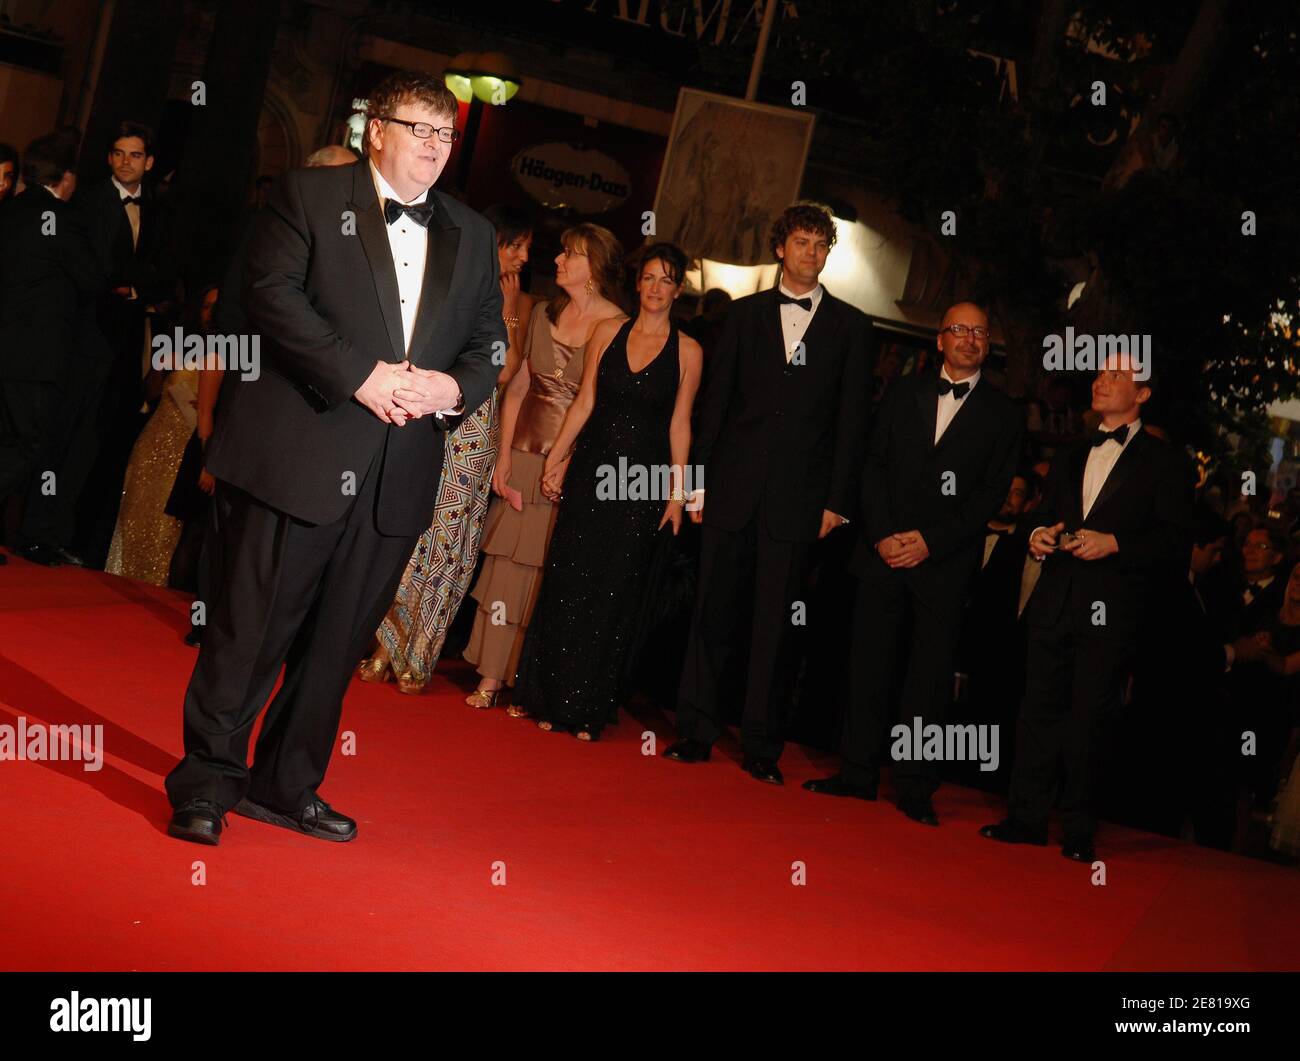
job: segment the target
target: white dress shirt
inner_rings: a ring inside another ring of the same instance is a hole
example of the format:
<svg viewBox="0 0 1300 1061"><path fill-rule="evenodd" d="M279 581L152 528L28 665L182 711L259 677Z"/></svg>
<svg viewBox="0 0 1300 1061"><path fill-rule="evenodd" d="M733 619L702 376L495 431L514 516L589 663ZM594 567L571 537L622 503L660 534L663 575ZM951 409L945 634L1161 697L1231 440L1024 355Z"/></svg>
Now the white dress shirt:
<svg viewBox="0 0 1300 1061"><path fill-rule="evenodd" d="M428 229L416 223L408 215L401 215L396 221L386 226L398 286L404 343L404 350L408 352L422 291L428 243ZM428 198L428 189L407 203L391 187L371 161L370 166L380 200L381 212L386 201L390 199L409 205L423 204Z"/></svg>
<svg viewBox="0 0 1300 1061"><path fill-rule="evenodd" d="M428 249L428 229L404 214L386 228L397 280L404 342L404 352L408 354L414 326L420 303ZM380 201L381 216L386 201L391 199L406 205L417 205L425 203L429 194L428 188L408 202L401 199L371 161L369 165ZM455 414L458 409L437 410L438 417Z"/></svg>
<svg viewBox="0 0 1300 1061"><path fill-rule="evenodd" d="M952 381L945 366L940 371L940 378L952 383L964 382L969 383L970 387L959 400L952 392L938 396L934 442L937 444L964 402L969 401L970 393L979 381L981 373L977 371L962 381Z"/></svg>
<svg viewBox="0 0 1300 1061"><path fill-rule="evenodd" d="M823 295L823 288L819 283L809 292L798 296L781 282L778 289L783 294L792 298L809 298L811 302L811 310L804 310L801 306L791 303L780 303L779 307L786 363L790 364L798 345L801 341L817 310Z"/></svg>
<svg viewBox="0 0 1300 1061"><path fill-rule="evenodd" d="M1103 488L1106 480L1125 449L1141 431L1141 420L1137 419L1128 425L1128 432L1122 446L1109 441L1091 447L1086 460L1082 490L1082 510L1085 520Z"/></svg>

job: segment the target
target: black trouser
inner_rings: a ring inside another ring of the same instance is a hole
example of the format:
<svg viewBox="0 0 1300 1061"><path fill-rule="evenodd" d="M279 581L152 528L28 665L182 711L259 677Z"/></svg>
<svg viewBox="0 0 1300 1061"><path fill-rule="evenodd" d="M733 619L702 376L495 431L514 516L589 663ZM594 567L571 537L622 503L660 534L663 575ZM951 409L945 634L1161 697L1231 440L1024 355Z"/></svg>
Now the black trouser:
<svg viewBox="0 0 1300 1061"><path fill-rule="evenodd" d="M723 710L719 687L726 663L737 646L737 619L751 613L750 649L741 732L744 754L757 758L778 759L782 753L794 666L793 604L800 599L813 543L778 541L769 534L762 507L739 533L704 525L695 606L678 695L677 728L681 737L712 744L722 734Z"/></svg>
<svg viewBox="0 0 1300 1061"><path fill-rule="evenodd" d="M954 660L961 619L960 597L939 602L926 601L913 592L902 573L890 569L860 579L854 614L850 701L843 720L841 776L854 785L874 785L885 757L886 736L894 716L892 696L902 643L905 637L909 647L897 718L912 731L914 718L921 718L921 726L946 724L952 699ZM892 778L899 799L930 798L939 786L941 762L920 760L919 749L913 749L913 758L892 762Z"/></svg>
<svg viewBox="0 0 1300 1061"><path fill-rule="evenodd" d="M99 404L110 366L106 358L73 358L70 374L62 393L49 448L50 466L56 473L56 489L53 495L44 490L38 477L29 487L20 534L25 543L69 547L73 540L78 502L96 459L99 437Z"/></svg>
<svg viewBox="0 0 1300 1061"><path fill-rule="evenodd" d="M215 801L225 810L246 796L283 813L295 813L316 798L333 749L348 681L393 597L418 535L390 537L377 532L374 514L379 458L375 458L347 514L331 524L309 525L288 516L221 482L218 487L223 552L221 585L208 610L208 622L184 704L185 757L166 779L167 793L174 807L194 797ZM284 662L284 682L267 711L250 770L246 765L249 736Z"/></svg>
<svg viewBox="0 0 1300 1061"><path fill-rule="evenodd" d="M1071 630L1065 621L1048 627L1030 625L1026 675L1026 689L1018 723L1016 753L1009 796L1008 815L1034 829L1045 827L1059 782L1062 823L1067 836L1091 837L1096 829L1095 794L1099 769L1099 730L1105 714L1119 708L1132 647L1129 639L1095 637Z"/></svg>
<svg viewBox="0 0 1300 1061"><path fill-rule="evenodd" d="M0 379L0 499L25 488L33 474L49 469L41 467L49 450L50 438L54 432L54 419L59 393L57 385L51 382Z"/></svg>

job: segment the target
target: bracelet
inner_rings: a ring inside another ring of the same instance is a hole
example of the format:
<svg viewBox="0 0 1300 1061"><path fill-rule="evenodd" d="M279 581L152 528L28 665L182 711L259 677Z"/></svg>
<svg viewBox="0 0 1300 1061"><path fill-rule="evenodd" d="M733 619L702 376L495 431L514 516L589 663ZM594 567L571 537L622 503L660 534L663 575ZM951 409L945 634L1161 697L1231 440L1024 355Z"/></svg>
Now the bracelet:
<svg viewBox="0 0 1300 1061"><path fill-rule="evenodd" d="M675 502L685 503L687 498L684 492L679 490L671 491L668 501Z"/></svg>
<svg viewBox="0 0 1300 1061"><path fill-rule="evenodd" d="M520 322L520 317L513 315L509 316L504 316L503 318L506 325L509 328L518 326Z"/></svg>

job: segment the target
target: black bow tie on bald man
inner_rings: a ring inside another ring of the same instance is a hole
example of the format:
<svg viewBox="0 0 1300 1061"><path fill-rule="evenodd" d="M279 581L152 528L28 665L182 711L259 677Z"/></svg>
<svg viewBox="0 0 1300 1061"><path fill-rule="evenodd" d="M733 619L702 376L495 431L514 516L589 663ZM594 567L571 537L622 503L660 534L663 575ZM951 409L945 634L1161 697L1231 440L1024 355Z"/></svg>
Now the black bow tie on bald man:
<svg viewBox="0 0 1300 1061"><path fill-rule="evenodd" d="M430 203L418 204L404 204L392 199L387 199L384 206L384 213L386 224L391 225L404 214L408 215L414 222L426 228L433 213L433 207Z"/></svg>
<svg viewBox="0 0 1300 1061"><path fill-rule="evenodd" d="M955 400L961 400L969 391L971 386L968 380L958 383L954 383L941 376L937 381L937 387L939 395L945 395L951 392Z"/></svg>

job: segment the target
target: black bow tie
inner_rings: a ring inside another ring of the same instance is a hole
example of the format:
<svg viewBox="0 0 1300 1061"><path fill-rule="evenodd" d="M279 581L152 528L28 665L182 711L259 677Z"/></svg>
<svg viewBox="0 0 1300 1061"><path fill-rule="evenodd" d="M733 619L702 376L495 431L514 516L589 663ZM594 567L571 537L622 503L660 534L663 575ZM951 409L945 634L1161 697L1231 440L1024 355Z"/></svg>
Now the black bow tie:
<svg viewBox="0 0 1300 1061"><path fill-rule="evenodd" d="M1263 587L1260 583L1248 583L1244 591L1252 596L1253 596L1258 594Z"/></svg>
<svg viewBox="0 0 1300 1061"><path fill-rule="evenodd" d="M139 205L141 198L138 194L134 196L122 196L121 201L123 205L131 204L133 203Z"/></svg>
<svg viewBox="0 0 1300 1061"><path fill-rule="evenodd" d="M807 312L811 312L812 306L812 301L811 297L806 297L798 298L788 295L783 292L778 292L779 296L779 304L793 304L798 306Z"/></svg>
<svg viewBox="0 0 1300 1061"><path fill-rule="evenodd" d="M955 400L961 400L969 391L971 386L968 380L958 383L954 383L940 376L937 381L937 387L939 395L945 395L951 392Z"/></svg>
<svg viewBox="0 0 1300 1061"><path fill-rule="evenodd" d="M385 201L384 214L386 223L390 225L400 218L403 214L407 215L416 223L426 228L433 213L433 206L427 202L423 204L406 204L390 199Z"/></svg>
<svg viewBox="0 0 1300 1061"><path fill-rule="evenodd" d="M1098 430L1094 431L1091 441L1092 447L1098 447L1109 441L1114 441L1123 447L1128 435L1129 425L1125 424L1109 432Z"/></svg>

